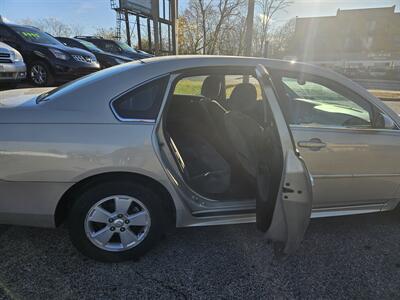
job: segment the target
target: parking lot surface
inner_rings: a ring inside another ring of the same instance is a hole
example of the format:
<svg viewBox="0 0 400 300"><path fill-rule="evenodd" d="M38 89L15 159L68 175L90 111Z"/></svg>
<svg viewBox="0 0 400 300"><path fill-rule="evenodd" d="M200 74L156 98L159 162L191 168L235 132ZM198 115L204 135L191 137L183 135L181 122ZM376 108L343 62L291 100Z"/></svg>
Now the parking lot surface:
<svg viewBox="0 0 400 300"><path fill-rule="evenodd" d="M0 299L11 299L147 299L169 299L244 298L248 299L273 298L318 298L331 299L352 298L375 299L391 299L400 297L400 214L396 212L312 220L301 248L296 254L288 256L282 255L278 248L264 239L262 234L256 231L254 224L177 229L163 240L149 253L139 260L116 264L106 264L93 261L78 254L69 241L66 228L54 230L0 225Z"/></svg>

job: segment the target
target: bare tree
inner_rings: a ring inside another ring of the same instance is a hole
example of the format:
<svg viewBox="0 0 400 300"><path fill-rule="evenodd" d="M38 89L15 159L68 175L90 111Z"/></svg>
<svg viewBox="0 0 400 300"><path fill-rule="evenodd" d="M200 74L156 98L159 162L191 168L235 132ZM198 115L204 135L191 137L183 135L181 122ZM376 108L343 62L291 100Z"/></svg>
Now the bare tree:
<svg viewBox="0 0 400 300"><path fill-rule="evenodd" d="M245 53L244 48L253 42L255 55L263 55L264 50L267 48L268 34L271 30L270 26L271 20L277 12L285 9L291 4L290 0L255 0L257 5L255 13L259 15L260 20L253 30L249 28L253 36L253 41L245 41L246 24L249 18L253 19L252 14L246 18L248 0L189 0L187 7L180 15L181 16L178 23L179 47L179 52L183 54L197 53L206 54L218 54L241 55Z"/></svg>
<svg viewBox="0 0 400 300"><path fill-rule="evenodd" d="M244 56L251 56L252 50L253 39L254 23L254 22L255 0L248 0L248 4L246 20L245 42Z"/></svg>
<svg viewBox="0 0 400 300"><path fill-rule="evenodd" d="M64 36L66 37L71 36L72 31L71 30L70 26L53 17L49 17L51 18L46 18L41 20L42 24L45 29L45 31L54 36Z"/></svg>
<svg viewBox="0 0 400 300"><path fill-rule="evenodd" d="M217 6L217 20L218 20L212 33L208 54L215 54L216 45L220 37L221 32L224 30L224 27L230 27L226 24L229 23L230 19L235 19L235 17L239 16L240 12L240 7L246 2L243 0L219 0Z"/></svg>
<svg viewBox="0 0 400 300"><path fill-rule="evenodd" d="M79 24L75 24L71 25L71 32L73 36L82 36L84 34L85 30L84 26L83 26Z"/></svg>
<svg viewBox="0 0 400 300"><path fill-rule="evenodd" d="M57 18L49 17L51 18L46 18L35 20L29 18L20 20L19 21L20 24L33 26L38 28L43 31L48 33L54 36L59 36L68 37L78 35L82 35L84 28L78 24L69 25L64 23Z"/></svg>
<svg viewBox="0 0 400 300"><path fill-rule="evenodd" d="M267 49L268 45L267 40L268 42L268 36L272 19L278 12L284 10L288 7L293 3L291 0L256 0L257 7L259 14L260 22L257 22L256 33L255 32L256 38L255 37L256 44L256 48L259 55L265 56Z"/></svg>
<svg viewBox="0 0 400 300"><path fill-rule="evenodd" d="M236 28L234 24L241 17L243 4L245 3L245 0L190 0L186 10L181 14L178 31L181 37L188 40L189 45L180 49L182 54L189 52L207 54L215 54L220 52L221 39L226 35L231 35L232 31L240 31L240 28Z"/></svg>
<svg viewBox="0 0 400 300"><path fill-rule="evenodd" d="M234 55L242 55L244 52L245 39L246 19L244 11L243 13L232 20L226 23L218 39L217 47L217 54Z"/></svg>
<svg viewBox="0 0 400 300"><path fill-rule="evenodd" d="M113 27L107 28L101 27L97 27L95 30L95 31L94 35L97 36L107 39L117 40L116 39L115 30Z"/></svg>
<svg viewBox="0 0 400 300"><path fill-rule="evenodd" d="M291 19L281 26L277 28L272 32L272 36L270 46L271 57L278 58L284 58L284 56L290 54L291 47L295 32L296 18Z"/></svg>
<svg viewBox="0 0 400 300"><path fill-rule="evenodd" d="M198 0L198 8L200 13L201 19L201 25L203 37L202 36L203 42L203 48L202 50L204 55L206 53L207 33L206 22L210 7L212 3L211 0L206 4L205 2L204 4L204 0Z"/></svg>
<svg viewBox="0 0 400 300"><path fill-rule="evenodd" d="M201 50L202 46L202 39L201 28L197 24L196 19L190 10L186 10L181 14L177 23L178 40L179 54L196 54Z"/></svg>

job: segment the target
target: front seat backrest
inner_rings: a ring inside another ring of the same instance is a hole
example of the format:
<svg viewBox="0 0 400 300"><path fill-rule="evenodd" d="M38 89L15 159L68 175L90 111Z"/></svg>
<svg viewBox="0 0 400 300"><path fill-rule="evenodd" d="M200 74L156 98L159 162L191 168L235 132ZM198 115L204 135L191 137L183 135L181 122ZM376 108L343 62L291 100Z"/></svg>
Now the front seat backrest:
<svg viewBox="0 0 400 300"><path fill-rule="evenodd" d="M257 104L257 92L255 86L249 83L240 83L233 90L229 101L230 103L230 111L226 113L224 119L227 132L236 154L237 159L250 176L256 177L257 173L257 168L259 160L259 145L263 138L262 130L264 129L249 115L248 111Z"/></svg>

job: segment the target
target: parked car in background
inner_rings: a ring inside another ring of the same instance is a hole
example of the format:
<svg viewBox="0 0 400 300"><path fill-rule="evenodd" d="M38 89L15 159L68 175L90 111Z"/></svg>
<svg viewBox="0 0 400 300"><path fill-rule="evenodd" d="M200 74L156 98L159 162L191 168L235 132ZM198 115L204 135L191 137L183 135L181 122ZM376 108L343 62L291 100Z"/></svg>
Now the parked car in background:
<svg viewBox="0 0 400 300"><path fill-rule="evenodd" d="M376 212L395 209L400 202L400 117L383 103L354 82L334 72L307 64L257 58L209 56L151 58L106 69L56 89L31 89L0 92L0 158L2 162L0 170L0 223L35 226L54 227L68 221L69 232L74 245L87 256L104 261L118 261L140 256L152 247L170 225L180 227L217 225L256 222L257 228L266 233L265 237L284 242L286 252L294 252L302 240L310 218Z"/></svg>
<svg viewBox="0 0 400 300"><path fill-rule="evenodd" d="M134 49L127 44L123 42L119 41L104 39L100 37L88 36L78 36L74 38L76 38L88 41L96 45L96 46L104 51L112 53L118 55L129 57L135 60L152 57L154 56L143 51L139 51Z"/></svg>
<svg viewBox="0 0 400 300"><path fill-rule="evenodd" d="M2 42L0 42L0 84L5 84L6 82L8 87L12 87L22 80L26 78L26 66L23 60L22 56L17 50Z"/></svg>
<svg viewBox="0 0 400 300"><path fill-rule="evenodd" d="M60 42L69 47L79 48L88 51L92 53L96 56L98 62L99 62L102 69L110 67L116 65L132 61L134 60L131 58L103 51L92 43L87 41L75 38L60 37L56 37Z"/></svg>
<svg viewBox="0 0 400 300"><path fill-rule="evenodd" d="M28 72L28 77L33 84L37 86L50 86L57 82L65 82L91 73L99 70L100 66L95 56L90 52L80 49L68 47L66 46L50 35L34 27L0 23L0 41L4 42L16 49L21 53L27 66Z"/></svg>

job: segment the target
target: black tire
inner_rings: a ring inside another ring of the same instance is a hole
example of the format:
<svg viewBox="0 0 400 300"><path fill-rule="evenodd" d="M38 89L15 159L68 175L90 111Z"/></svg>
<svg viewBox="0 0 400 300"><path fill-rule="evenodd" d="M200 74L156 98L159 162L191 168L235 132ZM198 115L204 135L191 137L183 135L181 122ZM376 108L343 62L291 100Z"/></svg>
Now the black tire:
<svg viewBox="0 0 400 300"><path fill-rule="evenodd" d="M70 238L73 244L83 255L96 260L104 262L119 262L138 258L151 249L164 233L168 223L168 215L166 215L163 203L163 199L149 188L141 184L133 183L129 181L122 181L118 182L108 182L93 186L81 194L76 200L69 213L68 220L68 225ZM115 195L125 195L133 197L141 201L148 211L151 219L151 224L148 232L144 239L136 246L125 251L115 252L105 250L98 247L92 243L86 235L85 230L85 220L88 213L92 206L102 199Z"/></svg>
<svg viewBox="0 0 400 300"><path fill-rule="evenodd" d="M29 65L29 70L28 74L30 82L34 85L40 87L52 86L55 82L54 77L48 64L43 61L35 61ZM40 80L34 78L33 71L36 67L39 68L45 72L45 77L42 81L38 81Z"/></svg>

